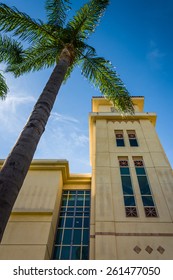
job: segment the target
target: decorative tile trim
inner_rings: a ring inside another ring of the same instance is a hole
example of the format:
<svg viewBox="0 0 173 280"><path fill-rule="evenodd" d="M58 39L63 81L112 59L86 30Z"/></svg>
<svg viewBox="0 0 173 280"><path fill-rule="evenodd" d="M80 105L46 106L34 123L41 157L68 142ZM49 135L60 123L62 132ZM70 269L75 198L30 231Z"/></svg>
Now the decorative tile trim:
<svg viewBox="0 0 173 280"><path fill-rule="evenodd" d="M138 246L135 246L133 250L138 254L140 253L142 249Z"/></svg>
<svg viewBox="0 0 173 280"><path fill-rule="evenodd" d="M149 246L148 245L145 249L145 251L147 251L150 255L152 253L153 249Z"/></svg>
<svg viewBox="0 0 173 280"><path fill-rule="evenodd" d="M165 249L161 246L160 245L157 249L157 251L161 254L163 254L165 251Z"/></svg>

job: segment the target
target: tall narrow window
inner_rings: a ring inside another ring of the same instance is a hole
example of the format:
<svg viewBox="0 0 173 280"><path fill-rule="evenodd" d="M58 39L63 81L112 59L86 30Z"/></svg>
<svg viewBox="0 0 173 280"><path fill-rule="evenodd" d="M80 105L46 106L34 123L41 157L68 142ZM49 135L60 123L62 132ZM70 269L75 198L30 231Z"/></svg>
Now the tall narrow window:
<svg viewBox="0 0 173 280"><path fill-rule="evenodd" d="M156 207L155 206L151 192L148 180L142 159L138 160L140 159L136 160L134 158L134 163L137 177L139 185L141 195L144 208L146 217L157 217Z"/></svg>
<svg viewBox="0 0 173 280"><path fill-rule="evenodd" d="M121 147L124 146L125 146L124 140L123 131L119 130L120 131L115 131L116 142L117 146Z"/></svg>
<svg viewBox="0 0 173 280"><path fill-rule="evenodd" d="M119 161L121 178L122 184L123 193L124 201L126 216L127 217L135 217L139 216L137 214L136 204L134 194L131 180L129 167L128 164L128 160L122 160L120 159Z"/></svg>
<svg viewBox="0 0 173 280"><path fill-rule="evenodd" d="M59 221L58 224L57 233L54 246L54 252L53 259L66 260L80 260L84 259L85 260L89 259L89 228L90 220L89 222L90 216L90 191L86 190L67 190L63 191L62 198L62 203L60 211Z"/></svg>
<svg viewBox="0 0 173 280"><path fill-rule="evenodd" d="M138 141L137 140L135 131L127 131L128 136L129 140L130 146L135 147L139 146L138 145Z"/></svg>

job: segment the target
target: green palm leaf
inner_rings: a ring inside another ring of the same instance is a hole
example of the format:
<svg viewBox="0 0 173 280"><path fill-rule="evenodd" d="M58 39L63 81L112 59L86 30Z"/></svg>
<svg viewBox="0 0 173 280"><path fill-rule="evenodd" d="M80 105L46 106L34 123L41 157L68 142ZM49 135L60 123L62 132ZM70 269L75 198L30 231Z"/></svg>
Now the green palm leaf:
<svg viewBox="0 0 173 280"><path fill-rule="evenodd" d="M82 69L82 73L94 86L100 90L100 91L107 99L112 101L114 105L118 109L123 112L128 112L133 113L134 111L133 106L130 95L129 94L121 80L118 76L114 68L110 62L101 57L97 57L95 53L88 51L84 57L83 58Z"/></svg>
<svg viewBox="0 0 173 280"><path fill-rule="evenodd" d="M91 0L90 2L81 7L74 17L69 23L68 26L71 27L76 37L78 34L80 37L84 39L88 38L89 35L95 31L95 29L99 22L103 14L109 3L109 0Z"/></svg>
<svg viewBox="0 0 173 280"><path fill-rule="evenodd" d="M1 99L5 99L6 95L7 95L8 89L7 85L5 81L5 79L1 73L0 74L0 97Z"/></svg>
<svg viewBox="0 0 173 280"><path fill-rule="evenodd" d="M69 2L68 0L46 0L45 9L46 7L47 16L48 20L48 24L52 25L57 26L63 27L64 24L66 19L66 14L69 9L70 9Z"/></svg>
<svg viewBox="0 0 173 280"><path fill-rule="evenodd" d="M15 32L13 34L23 40L28 40L29 42L37 40L39 40L39 37L43 37L44 36L48 39L53 37L53 36L44 26L43 22L40 20L35 20L30 17L26 14L19 11L15 7L11 8L4 4L0 3L0 31L11 32L11 31Z"/></svg>
<svg viewBox="0 0 173 280"><path fill-rule="evenodd" d="M5 35L2 36L0 33L0 62L4 62L11 63L18 62L18 63L22 61L23 51L22 44L12 39Z"/></svg>
<svg viewBox="0 0 173 280"><path fill-rule="evenodd" d="M37 46L29 48L25 50L23 59L21 63L12 63L7 66L6 71L7 72L11 72L17 77L26 73L28 73L32 71L39 71L39 70L51 67L55 64L55 60L57 53L57 48L53 47L54 46L48 48L47 45L41 46L42 45L38 46Z"/></svg>

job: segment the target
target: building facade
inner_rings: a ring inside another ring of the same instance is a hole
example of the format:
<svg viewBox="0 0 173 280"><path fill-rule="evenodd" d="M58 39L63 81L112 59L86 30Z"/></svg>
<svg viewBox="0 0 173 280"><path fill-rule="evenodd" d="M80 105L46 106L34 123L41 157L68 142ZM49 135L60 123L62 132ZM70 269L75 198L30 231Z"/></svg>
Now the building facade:
<svg viewBox="0 0 173 280"><path fill-rule="evenodd" d="M70 174L67 160L37 160L33 161L15 205L0 246L0 259L88 259L92 260L143 259L173 259L173 175L172 170L155 130L156 114L143 111L144 97L132 97L135 110L135 115L122 115L104 98L98 97L92 98L92 111L89 115L90 158L92 169L92 174Z"/></svg>

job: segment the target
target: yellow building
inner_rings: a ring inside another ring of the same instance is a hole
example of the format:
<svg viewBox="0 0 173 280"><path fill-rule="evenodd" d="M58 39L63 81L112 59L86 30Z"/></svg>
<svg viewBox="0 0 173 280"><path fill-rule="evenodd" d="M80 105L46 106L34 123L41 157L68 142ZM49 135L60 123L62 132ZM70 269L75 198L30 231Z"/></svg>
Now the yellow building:
<svg viewBox="0 0 173 280"><path fill-rule="evenodd" d="M144 97L132 97L136 114L123 116L104 98L96 97L92 98L92 111L89 116L90 152L90 157L92 169L92 174L70 174L67 160L33 160L23 186L15 204L0 247L0 259L98 259L116 259L173 259L173 172L155 130L156 114L143 112Z"/></svg>

